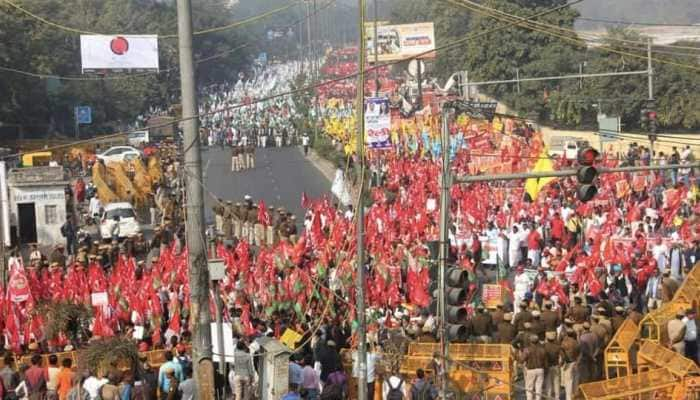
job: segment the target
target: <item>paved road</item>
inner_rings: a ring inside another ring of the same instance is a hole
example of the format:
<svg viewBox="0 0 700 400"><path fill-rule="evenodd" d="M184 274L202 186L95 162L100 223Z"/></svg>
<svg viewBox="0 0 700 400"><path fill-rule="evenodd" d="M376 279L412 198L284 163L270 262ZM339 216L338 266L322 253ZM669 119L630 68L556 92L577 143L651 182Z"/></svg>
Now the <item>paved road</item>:
<svg viewBox="0 0 700 400"><path fill-rule="evenodd" d="M283 207L296 215L299 222L303 220L303 211L300 204L301 193L305 192L310 198L315 198L330 192L331 184L323 174L307 161L298 147L292 147L265 149L257 149L256 154L256 168L239 172L231 172L230 150L221 150L219 147L203 151L202 156L204 179L208 189L214 195L224 200L241 201L246 194L250 195L256 203L261 199L265 201L266 206ZM205 212L207 223L213 223L213 216L211 208L214 204L212 197L205 192Z"/></svg>

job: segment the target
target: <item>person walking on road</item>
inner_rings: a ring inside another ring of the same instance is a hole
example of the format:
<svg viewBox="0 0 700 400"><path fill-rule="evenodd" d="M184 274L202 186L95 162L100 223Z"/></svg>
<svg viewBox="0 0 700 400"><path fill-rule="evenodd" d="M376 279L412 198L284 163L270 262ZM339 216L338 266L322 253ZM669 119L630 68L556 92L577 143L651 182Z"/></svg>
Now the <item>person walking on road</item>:
<svg viewBox="0 0 700 400"><path fill-rule="evenodd" d="M302 137L302 144L305 156L308 156L308 152L310 141L310 140L309 136L305 133Z"/></svg>

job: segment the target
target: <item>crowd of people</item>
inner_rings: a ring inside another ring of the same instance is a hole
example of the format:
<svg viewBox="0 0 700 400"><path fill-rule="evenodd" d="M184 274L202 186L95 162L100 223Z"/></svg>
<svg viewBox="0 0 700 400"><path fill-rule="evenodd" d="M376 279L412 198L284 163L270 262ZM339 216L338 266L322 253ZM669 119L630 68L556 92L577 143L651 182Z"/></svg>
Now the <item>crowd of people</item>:
<svg viewBox="0 0 700 400"><path fill-rule="evenodd" d="M440 340L440 327L431 305L435 266L434 244L439 238L440 148L435 121L406 121L392 131L392 151L370 151L367 172L368 194L361 204L365 209L366 310L356 310L356 224L352 205L341 207L330 195L312 200L301 194L300 202L306 211L302 222L283 207L276 208L247 196L239 202L216 199L214 227L207 236L211 257L225 260L226 276L219 284L219 300L212 293L211 314L215 314L214 299L223 302L223 320L232 324L236 349L227 382L236 400L253 398L260 376L261 337L281 338L289 329L299 334L289 368L289 391L285 400L347 397L350 371L344 370L342 355L356 348L357 312L366 312L369 330L368 389L371 394L382 373L384 399L435 399L436 379L448 360L437 358L416 373L412 384L387 357L392 342L434 342ZM524 183L480 183L450 188L449 262L467 272L467 316L450 341L509 344L523 370L527 399L574 397L578 384L603 379L603 350L626 318L639 322L643 315L670 301L687 274L700 259L699 171L686 167L677 171L605 174L598 179L598 196L584 204L576 199L576 178L559 178L525 195ZM4 390L18 398L31 397L38 389L61 399L195 398L186 347L190 337L190 292L182 192L177 159L162 158L164 174L153 187L153 200L148 203L155 232L152 238L141 236L87 242L56 246L47 256L34 247L26 263L18 250L9 259L10 280L1 305L6 369L0 370ZM307 132L297 132L292 123L297 108L286 96L252 103L290 89L297 70L293 63L272 65L250 80L207 89L202 106L202 136L210 146L232 145L232 172L255 167L247 148L290 145ZM520 136L489 122L461 120L451 124L450 156L454 175L479 173L490 167L518 173L532 169L545 147L536 131ZM73 371L69 362L59 368L50 357L48 370L34 357L31 365L12 370L13 355L59 352L82 348L99 339L115 336L132 337L140 352L166 348L168 360L158 371L145 364L145 374L131 375L108 371ZM698 342L694 308L688 308L666 326L669 347L698 363ZM689 146L668 156L634 145L622 157L603 153L602 165L690 164L695 158ZM56 331L50 330L46 304L84 305L92 317ZM487 309L479 297L483 283L498 283L507 294L497 308ZM329 118L351 116L349 103L339 102L321 110ZM94 196L74 197L93 209ZM570 160L554 159L557 168L570 164Z"/></svg>

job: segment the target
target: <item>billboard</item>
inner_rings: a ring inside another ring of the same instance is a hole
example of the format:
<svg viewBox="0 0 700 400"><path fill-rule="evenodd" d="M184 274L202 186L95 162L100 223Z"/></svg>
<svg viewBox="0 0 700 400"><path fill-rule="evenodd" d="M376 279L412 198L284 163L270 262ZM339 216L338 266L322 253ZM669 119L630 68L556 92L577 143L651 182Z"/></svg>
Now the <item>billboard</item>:
<svg viewBox="0 0 700 400"><path fill-rule="evenodd" d="M158 40L157 35L80 35L82 72L100 72L108 70L121 71L150 71L159 69L158 46Z"/></svg>
<svg viewBox="0 0 700 400"><path fill-rule="evenodd" d="M365 98L365 137L366 145L373 149L385 149L391 147L390 135L391 123L391 118L388 98L376 97Z"/></svg>
<svg viewBox="0 0 700 400"><path fill-rule="evenodd" d="M381 25L377 27L377 34L378 38L376 47L373 39L374 35L374 28L373 23L365 23L368 58L368 62L373 62L375 47L378 49L378 61L393 61L405 59L420 54L431 51L430 53L420 56L420 58L435 58L435 42L434 25L431 21L426 23L422 23L395 25Z"/></svg>

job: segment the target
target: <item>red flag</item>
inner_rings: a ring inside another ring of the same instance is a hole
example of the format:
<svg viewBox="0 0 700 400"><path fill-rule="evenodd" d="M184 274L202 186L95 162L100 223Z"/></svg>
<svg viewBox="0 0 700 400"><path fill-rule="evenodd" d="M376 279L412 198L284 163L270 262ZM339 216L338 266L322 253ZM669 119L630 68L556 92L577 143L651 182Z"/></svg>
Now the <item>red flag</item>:
<svg viewBox="0 0 700 400"><path fill-rule="evenodd" d="M307 196L305 192L302 192L301 197L301 207L305 209L310 207L310 203Z"/></svg>

